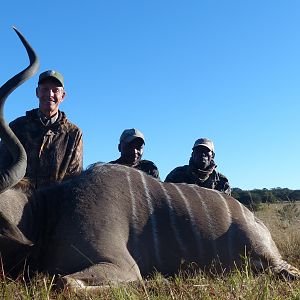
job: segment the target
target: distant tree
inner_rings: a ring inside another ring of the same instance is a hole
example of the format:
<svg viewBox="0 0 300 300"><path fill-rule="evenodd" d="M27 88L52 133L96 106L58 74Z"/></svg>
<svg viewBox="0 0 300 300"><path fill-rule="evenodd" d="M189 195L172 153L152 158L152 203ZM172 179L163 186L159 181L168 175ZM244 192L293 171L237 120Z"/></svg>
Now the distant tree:
<svg viewBox="0 0 300 300"><path fill-rule="evenodd" d="M292 191L286 188L277 188L279 187L272 189L271 190L274 195L278 200L279 201L290 201L290 197L289 196Z"/></svg>
<svg viewBox="0 0 300 300"><path fill-rule="evenodd" d="M240 194L244 191L241 189L237 188L233 188L231 192L231 196L236 199L239 200L240 196Z"/></svg>
<svg viewBox="0 0 300 300"><path fill-rule="evenodd" d="M250 191L244 190L246 191L236 188L235 187L232 191L232 196L238 200L240 202L253 210L257 210L262 200L259 190L254 190Z"/></svg>
<svg viewBox="0 0 300 300"><path fill-rule="evenodd" d="M295 190L291 192L289 196L290 200L293 201L300 201L300 190Z"/></svg>
<svg viewBox="0 0 300 300"><path fill-rule="evenodd" d="M279 202L288 201L300 201L300 190L292 190L285 188L276 187L269 190L268 188L248 190L243 190L239 188L232 188L232 196L240 202L249 207L255 209L259 207L260 203L273 203L277 201Z"/></svg>
<svg viewBox="0 0 300 300"><path fill-rule="evenodd" d="M273 192L265 188L261 190L262 198L262 202L265 203L273 203L277 201L277 200L276 196L272 193Z"/></svg>

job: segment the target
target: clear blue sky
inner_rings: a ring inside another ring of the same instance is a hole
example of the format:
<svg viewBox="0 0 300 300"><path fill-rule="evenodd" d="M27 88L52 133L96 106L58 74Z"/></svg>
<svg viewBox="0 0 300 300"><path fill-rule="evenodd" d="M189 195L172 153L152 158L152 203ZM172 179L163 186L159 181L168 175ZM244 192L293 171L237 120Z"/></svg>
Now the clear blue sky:
<svg viewBox="0 0 300 300"><path fill-rule="evenodd" d="M84 166L97 161L109 161L119 157L117 146L122 129L136 127L145 134L146 142L144 158L156 162L163 180L174 167L188 163L193 143L198 137L208 137L215 142L217 169L229 178L232 186L244 189L283 187L294 189L300 188L300 31L300 2L271 0L233 1L196 0L192 1L161 0L111 1L94 0L90 1L19 1L1 2L0 35L1 42L0 73L0 85L27 65L28 61L23 47L12 29L13 24L24 34L35 49L41 61L40 72L49 69L56 69L64 75L67 97L60 107L72 122L78 125L84 132ZM14 92L8 100L5 111L7 120L11 121L37 105L38 101L34 95L38 74Z"/></svg>

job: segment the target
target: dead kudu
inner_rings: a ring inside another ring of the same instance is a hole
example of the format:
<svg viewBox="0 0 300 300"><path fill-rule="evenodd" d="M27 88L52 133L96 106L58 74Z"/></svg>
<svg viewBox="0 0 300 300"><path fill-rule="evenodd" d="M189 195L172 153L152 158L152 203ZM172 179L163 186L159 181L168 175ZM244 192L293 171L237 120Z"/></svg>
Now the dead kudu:
<svg viewBox="0 0 300 300"><path fill-rule="evenodd" d="M17 86L36 73L38 64L36 55L25 39L18 33L29 55L30 66L0 88L1 104L0 137L10 150L15 163L1 174L0 217L0 249L4 270L9 273L18 272L18 267L23 267L25 259L29 270L60 275L60 283L72 289L92 289L113 283L134 281L150 274L155 270L168 275L176 273L182 266L182 261L186 265L192 263L202 269L206 269L216 260L224 271L243 264L243 256L247 255L252 265L257 269L269 267L276 273L282 273L291 278L299 278L300 272L282 259L267 228L246 208L233 198L213 190L198 187L194 185L163 183L135 169L116 165L96 165L76 177L57 185L35 191L29 194L16 185L24 177L26 166L26 154L22 146L6 124L3 117L3 107L5 99Z"/></svg>

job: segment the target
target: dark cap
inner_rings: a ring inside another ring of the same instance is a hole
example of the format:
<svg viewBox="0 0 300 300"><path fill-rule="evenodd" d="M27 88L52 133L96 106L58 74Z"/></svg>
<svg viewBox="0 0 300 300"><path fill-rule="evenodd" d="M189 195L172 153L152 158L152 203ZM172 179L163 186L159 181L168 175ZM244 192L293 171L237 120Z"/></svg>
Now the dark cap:
<svg viewBox="0 0 300 300"><path fill-rule="evenodd" d="M195 148L199 146L203 146L207 148L211 151L214 152L214 145L212 141L206 138L201 138L196 140L192 149L194 150Z"/></svg>
<svg viewBox="0 0 300 300"><path fill-rule="evenodd" d="M44 72L39 75L39 79L38 84L39 84L44 80L48 78L53 78L57 80L61 83L62 87L64 87L64 79L62 75L58 72L54 70L48 70Z"/></svg>
<svg viewBox="0 0 300 300"><path fill-rule="evenodd" d="M132 141L136 138L142 138L144 145L145 143L144 135L137 129L133 128L132 129L128 129L124 130L120 137L120 143L123 142L128 143Z"/></svg>

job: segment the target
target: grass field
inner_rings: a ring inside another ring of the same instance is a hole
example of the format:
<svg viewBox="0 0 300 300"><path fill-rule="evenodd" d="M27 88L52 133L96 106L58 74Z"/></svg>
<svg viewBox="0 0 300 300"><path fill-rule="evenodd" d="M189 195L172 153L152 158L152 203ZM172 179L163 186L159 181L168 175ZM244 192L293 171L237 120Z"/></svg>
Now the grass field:
<svg viewBox="0 0 300 300"><path fill-rule="evenodd" d="M88 294L82 293L77 294L66 291L56 292L53 288L53 278L47 278L39 276L33 279L31 283L25 283L21 277L16 281L12 281L4 277L1 282L0 291L0 295L1 299L300 299L300 281L288 282L277 278L270 274L266 273L255 275L250 271L246 264L244 269L236 270L229 274L225 275L218 275L198 273L193 275L180 274L174 278L170 278L166 279L157 274L151 279L138 283L125 285L118 287L109 287L97 292ZM268 226L277 245L283 257L290 263L299 268L300 268L300 203L276 203L278 204L262 205L259 211L255 213Z"/></svg>

